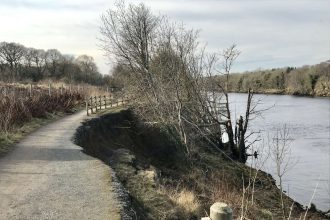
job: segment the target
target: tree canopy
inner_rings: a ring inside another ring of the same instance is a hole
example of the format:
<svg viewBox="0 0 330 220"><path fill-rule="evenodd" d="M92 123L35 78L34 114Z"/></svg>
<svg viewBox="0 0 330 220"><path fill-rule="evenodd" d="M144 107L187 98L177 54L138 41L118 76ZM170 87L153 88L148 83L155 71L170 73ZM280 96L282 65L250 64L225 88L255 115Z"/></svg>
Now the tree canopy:
<svg viewBox="0 0 330 220"><path fill-rule="evenodd" d="M62 54L58 49L49 49L47 50L31 48L26 47L18 43L10 42L0 42L0 79L3 81L29 81L36 82L45 79L61 80L72 83L87 83L97 85L101 85L109 81L108 77L104 77L98 70L93 57L86 55L81 55L77 57L70 55Z"/></svg>

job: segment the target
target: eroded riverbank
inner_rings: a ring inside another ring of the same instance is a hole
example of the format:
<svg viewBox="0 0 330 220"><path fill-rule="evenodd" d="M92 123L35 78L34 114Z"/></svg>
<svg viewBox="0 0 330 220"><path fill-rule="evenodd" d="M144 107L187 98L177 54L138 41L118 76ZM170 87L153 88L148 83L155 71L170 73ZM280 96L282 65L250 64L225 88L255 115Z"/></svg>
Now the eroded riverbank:
<svg viewBox="0 0 330 220"><path fill-rule="evenodd" d="M77 143L84 148L87 153L100 158L112 167L121 183L129 193L130 210L140 219L199 219L214 201L220 201L228 203L234 210L234 217L240 217L242 211L243 185L245 190L245 199L243 199L246 208L243 213L250 219L276 219L280 217L281 213L279 201L279 192L273 179L267 174L259 171L254 186L254 191L249 185L249 179L256 171L245 166L241 166L227 160L220 154L209 149L199 149L199 153L194 154L192 158L186 159L173 135L169 135L171 131L165 128L150 126L141 122L129 111L123 111L104 115L86 122L77 132ZM305 211L300 205L289 198L285 197L286 209L288 213L293 203L292 218L299 218ZM325 219L323 215L310 211L308 215L310 219Z"/></svg>

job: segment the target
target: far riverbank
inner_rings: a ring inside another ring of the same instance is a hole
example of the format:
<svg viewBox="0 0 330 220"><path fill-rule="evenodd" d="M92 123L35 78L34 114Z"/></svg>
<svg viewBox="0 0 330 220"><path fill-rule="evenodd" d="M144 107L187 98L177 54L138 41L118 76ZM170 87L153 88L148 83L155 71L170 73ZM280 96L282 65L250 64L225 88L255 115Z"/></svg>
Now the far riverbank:
<svg viewBox="0 0 330 220"><path fill-rule="evenodd" d="M253 90L254 95L255 94L264 95L288 95L300 97L323 97L330 98L330 91L329 89L329 93L300 93L296 92L296 93L280 89L270 89L266 90ZM234 90L230 90L230 93L237 93L246 94L249 92L247 91L242 91Z"/></svg>

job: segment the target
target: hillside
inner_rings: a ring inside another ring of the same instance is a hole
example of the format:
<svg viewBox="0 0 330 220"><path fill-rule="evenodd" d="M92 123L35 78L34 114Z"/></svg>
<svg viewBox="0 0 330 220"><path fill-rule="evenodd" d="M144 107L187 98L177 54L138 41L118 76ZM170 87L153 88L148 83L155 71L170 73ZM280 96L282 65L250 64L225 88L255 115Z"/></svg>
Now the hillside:
<svg viewBox="0 0 330 220"><path fill-rule="evenodd" d="M229 89L233 92L241 92L246 93L250 87L256 93L285 94L311 96L330 96L330 60L319 64L309 66L277 68L262 70L251 71L242 73L231 74L229 78ZM224 81L224 76L217 76L217 81Z"/></svg>

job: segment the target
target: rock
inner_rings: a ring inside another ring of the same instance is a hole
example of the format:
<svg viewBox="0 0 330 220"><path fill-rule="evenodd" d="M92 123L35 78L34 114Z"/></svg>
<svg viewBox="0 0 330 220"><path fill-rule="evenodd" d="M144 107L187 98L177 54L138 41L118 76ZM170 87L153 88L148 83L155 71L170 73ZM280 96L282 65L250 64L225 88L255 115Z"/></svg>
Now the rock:
<svg viewBox="0 0 330 220"><path fill-rule="evenodd" d="M210 218L213 220L232 220L232 210L228 205L224 203L216 202L210 208Z"/></svg>

